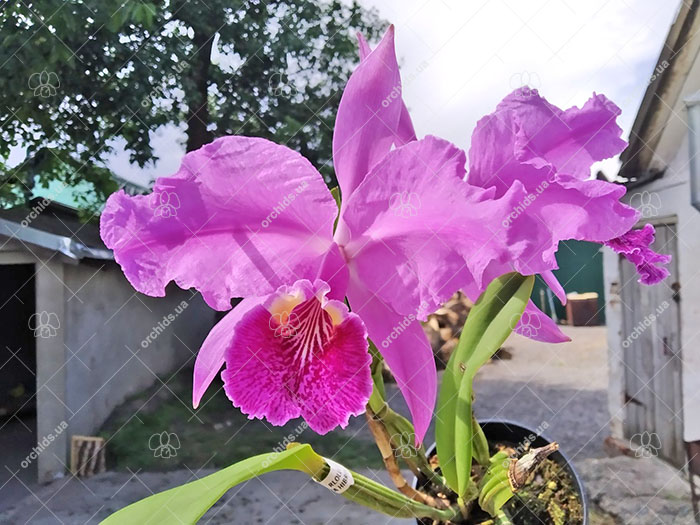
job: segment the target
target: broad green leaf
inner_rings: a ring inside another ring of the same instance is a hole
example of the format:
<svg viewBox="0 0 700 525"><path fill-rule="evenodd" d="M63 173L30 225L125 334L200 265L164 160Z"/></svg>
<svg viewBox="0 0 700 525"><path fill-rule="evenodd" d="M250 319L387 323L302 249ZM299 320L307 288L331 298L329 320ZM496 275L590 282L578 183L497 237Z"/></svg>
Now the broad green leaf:
<svg viewBox="0 0 700 525"><path fill-rule="evenodd" d="M309 445L298 445L279 453L269 453L248 458L220 471L200 479L154 495L132 504L110 516L101 523L105 525L142 524L155 525L159 524L168 525L175 523L195 523L232 487L264 473L280 470L295 470L307 473L312 476L318 474L325 465L324 459L313 451Z"/></svg>
<svg viewBox="0 0 700 525"><path fill-rule="evenodd" d="M458 344L449 361L443 377L436 413L436 441L441 470L449 486L460 495L465 495L471 481L472 445L474 430L472 423L472 382L477 371L500 347L511 332L524 310L532 290L534 279L533 275L526 277L516 273L509 273L495 279L481 296L469 313Z"/></svg>

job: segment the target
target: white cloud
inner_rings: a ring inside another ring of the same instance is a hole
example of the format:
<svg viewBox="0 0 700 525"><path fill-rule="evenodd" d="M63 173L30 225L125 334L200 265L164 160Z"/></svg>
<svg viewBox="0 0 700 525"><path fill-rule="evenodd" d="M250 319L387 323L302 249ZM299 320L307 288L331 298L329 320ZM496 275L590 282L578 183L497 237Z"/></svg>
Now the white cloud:
<svg viewBox="0 0 700 525"><path fill-rule="evenodd" d="M586 0L483 0L466 2L461 0L364 0L363 4L377 7L384 18L396 26L397 49L404 78L410 75L411 81L404 87L404 94L419 135L432 134L441 136L464 148L468 148L471 132L478 119L493 110L500 99L513 89L520 76L532 78L535 87L552 102L562 107L583 104L593 91L606 94L624 110L619 121L627 136L668 31L677 11L677 3L652 0ZM608 173L615 163L607 162Z"/></svg>

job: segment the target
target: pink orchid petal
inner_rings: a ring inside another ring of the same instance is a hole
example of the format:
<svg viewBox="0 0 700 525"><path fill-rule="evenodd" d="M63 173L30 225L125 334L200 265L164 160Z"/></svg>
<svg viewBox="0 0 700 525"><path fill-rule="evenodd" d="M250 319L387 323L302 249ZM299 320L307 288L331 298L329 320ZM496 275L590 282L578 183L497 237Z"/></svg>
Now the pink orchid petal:
<svg viewBox="0 0 700 525"><path fill-rule="evenodd" d="M324 258L316 278L326 282L330 287L328 294L328 298L343 301L345 297L349 279L349 274L347 265L345 260L338 245L334 243L331 247Z"/></svg>
<svg viewBox="0 0 700 525"><path fill-rule="evenodd" d="M366 59L372 51L372 50L367 41L362 33L358 32L356 36L358 40L358 49L361 62Z"/></svg>
<svg viewBox="0 0 700 525"><path fill-rule="evenodd" d="M527 91L517 90L505 98L498 106L495 112L479 121L472 137L472 150L470 154L470 182L483 186L494 184L508 184L513 174L509 168L514 159L521 163L530 163L536 167L551 166L556 173L570 175L580 179L589 179L592 164L620 153L627 145L620 137L622 131L615 121L621 110L603 95L593 95L582 108L572 107L564 111L549 103L534 90ZM500 140L496 143L490 142L495 138Z"/></svg>
<svg viewBox="0 0 700 525"><path fill-rule="evenodd" d="M418 139L417 138L410 114L402 98L402 107L398 125L396 131L396 136L395 145L403 145ZM359 53L361 61L365 59L372 51L368 43L362 34L358 33L357 35L359 48Z"/></svg>
<svg viewBox="0 0 700 525"><path fill-rule="evenodd" d="M556 296L561 302L564 305L566 305L567 301L566 293L563 287L552 271L549 270L541 272L541 276L544 281L552 290Z"/></svg>
<svg viewBox="0 0 700 525"><path fill-rule="evenodd" d="M359 282L352 280L348 292L348 299L354 312L361 316L366 326L370 338L378 348L395 378L398 386L406 401L414 424L416 444L422 442L429 427L436 400L437 386L437 373L432 349L420 324L413 315L405 316L398 314Z"/></svg>
<svg viewBox="0 0 700 525"><path fill-rule="evenodd" d="M514 332L534 340L550 343L559 343L571 341L570 337L564 334L553 320L543 312L530 300L527 305L523 314L514 330Z"/></svg>
<svg viewBox="0 0 700 525"><path fill-rule="evenodd" d="M603 96L595 95L581 109L574 107L563 112L535 93L520 90L505 98L495 112L479 121L472 137L468 182L483 188L494 188L497 196L502 195L517 182L525 186L528 196L507 218L509 243L523 247L514 268L524 274L542 273L557 268L555 256L560 240L576 239L602 243L629 230L637 222L638 214L633 208L619 202L626 188L601 180L588 180L593 162L609 157L619 152L626 144L619 137L621 132L615 121L620 110Z"/></svg>
<svg viewBox="0 0 700 525"><path fill-rule="evenodd" d="M222 374L226 394L232 402L251 418L264 418L274 425L282 425L291 419L302 416L316 433L324 434L338 426L345 428L351 416L363 414L372 389L366 329L358 316L349 312L343 302L324 298L330 288L325 282L318 280L313 283L303 280L290 287L282 287L246 313L236 327L234 337L226 351L226 368Z"/></svg>
<svg viewBox="0 0 700 525"><path fill-rule="evenodd" d="M655 284L663 280L670 275L669 270L661 265L671 262L671 255L659 254L650 248L655 238L655 229L651 224L647 224L641 229L628 231L620 237L609 240L604 244L617 253L621 254L635 266L640 276L639 282L648 285Z"/></svg>
<svg viewBox="0 0 700 525"><path fill-rule="evenodd" d="M181 288L197 288L212 308L223 310L230 308L230 298L253 296L270 293L285 282L293 282L300 276L315 277L332 243L331 238L337 207L317 170L298 153L264 139L243 137L223 137L185 156L179 171L171 177L157 179L152 195L131 197L121 191L110 196L101 218L101 235L106 245L112 249L127 278L138 291L153 296L164 296L167 283L173 279Z"/></svg>
<svg viewBox="0 0 700 525"><path fill-rule="evenodd" d="M560 241L572 239L602 243L627 231L637 222L638 211L618 201L625 191L623 186L599 180L582 180L562 175L555 178L554 182L532 200L525 212L514 220L509 230L510 239L531 239L515 266L520 273L541 273L557 267L555 256ZM532 233L539 224L536 236Z"/></svg>
<svg viewBox="0 0 700 525"><path fill-rule="evenodd" d="M456 291L476 282L478 287L487 285L482 278L487 267L495 261L510 262L520 248L507 242L506 230L493 217L504 217L525 195L516 183L504 198L490 199L491 192L471 187L463 180L465 172L465 154L447 141L429 136L392 151L375 167L348 200L336 233L336 240L344 249L351 271L351 280L360 281L398 313L414 315L420 319L436 309Z"/></svg>
<svg viewBox="0 0 700 525"><path fill-rule="evenodd" d="M360 183L372 166L388 153L394 143L398 140L397 130L404 105L401 98L401 81L394 46L394 29L391 25L375 50L367 55L350 77L342 96L336 118L333 140L333 158L335 170L343 198L343 208L347 198ZM366 50L361 43L360 48L362 54Z"/></svg>
<svg viewBox="0 0 700 525"><path fill-rule="evenodd" d="M210 332L201 347L195 361L193 380L193 407L197 408L206 390L224 364L224 357L226 349L230 346L236 326L242 317L252 308L261 302L260 298L245 298L218 322Z"/></svg>

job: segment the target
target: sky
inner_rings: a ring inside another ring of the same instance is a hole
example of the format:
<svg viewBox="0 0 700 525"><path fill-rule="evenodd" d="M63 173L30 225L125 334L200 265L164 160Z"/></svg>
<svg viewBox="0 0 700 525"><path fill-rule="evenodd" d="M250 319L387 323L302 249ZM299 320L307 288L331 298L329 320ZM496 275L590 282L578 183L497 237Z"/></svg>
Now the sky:
<svg viewBox="0 0 700 525"><path fill-rule="evenodd" d="M527 85L535 88L551 102L563 108L582 105L594 92L603 93L621 107L622 114L618 121L627 137L667 33L677 13L679 1L669 0L360 0L361 4L378 9L382 18L395 25L397 54L401 65L404 98L410 111L419 137L428 134L438 135L465 149L469 146L471 133L479 118L493 111L499 100L514 89ZM144 171L130 165L126 154L116 154L111 164L115 172L126 179L144 182L176 171L184 151L174 151L171 145L178 132L170 129L153 133L156 154L163 159ZM610 176L617 171L617 160L602 163L601 168Z"/></svg>

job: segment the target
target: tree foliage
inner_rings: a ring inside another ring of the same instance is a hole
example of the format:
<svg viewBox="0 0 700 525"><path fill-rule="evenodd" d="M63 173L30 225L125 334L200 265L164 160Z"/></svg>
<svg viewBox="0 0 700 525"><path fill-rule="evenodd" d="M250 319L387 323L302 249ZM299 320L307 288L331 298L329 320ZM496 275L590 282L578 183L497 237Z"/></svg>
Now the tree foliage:
<svg viewBox="0 0 700 525"><path fill-rule="evenodd" d="M161 126L176 124L186 132L186 150L194 149L225 133L265 137L286 144L309 158L332 184L331 141L335 114L344 84L357 61L356 31L376 40L384 25L375 12L340 0L263 0L149 1L83 0L36 0L5 4L0 12L0 98L0 136L0 202L7 207L29 196L35 184L46 186L52 181L89 188L81 203L99 206L117 186L106 160L118 150L126 150L132 163L142 167L155 160L150 135ZM26 160L13 168L6 162L13 146L26 149Z"/></svg>

